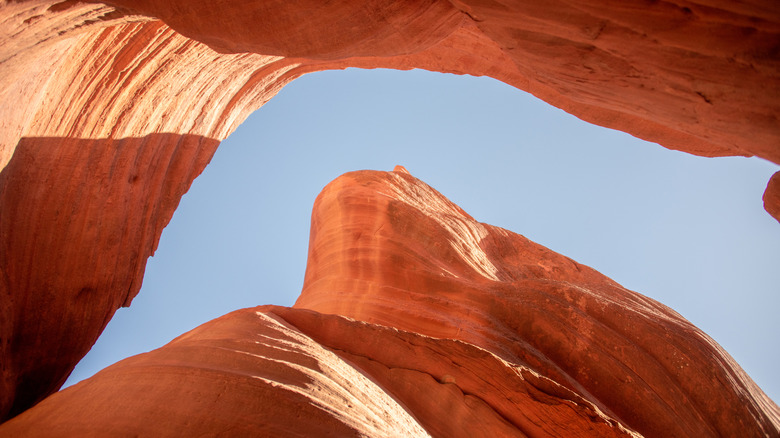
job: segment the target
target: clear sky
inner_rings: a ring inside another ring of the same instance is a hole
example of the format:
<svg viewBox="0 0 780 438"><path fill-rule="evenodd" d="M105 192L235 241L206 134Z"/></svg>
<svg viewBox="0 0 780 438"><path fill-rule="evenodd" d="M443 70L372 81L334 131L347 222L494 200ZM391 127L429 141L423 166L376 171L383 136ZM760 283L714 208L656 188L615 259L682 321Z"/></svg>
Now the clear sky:
<svg viewBox="0 0 780 438"><path fill-rule="evenodd" d="M397 163L444 194L478 220L509 229L594 268L627 287L667 304L718 341L775 401L780 401L780 317L780 225L763 210L761 199L767 180L779 167L760 159L732 158L708 159L672 151L623 133L587 124L525 93L494 80L426 72L350 69L306 75L290 84L223 142L211 163L184 197L169 226L164 230L156 255L148 261L143 287L130 308L119 310L97 343L72 374L68 386L125 357L154 349L200 324L236 309L265 304L292 305L301 290L306 260L311 206L320 189L344 172L362 169L391 170Z"/></svg>

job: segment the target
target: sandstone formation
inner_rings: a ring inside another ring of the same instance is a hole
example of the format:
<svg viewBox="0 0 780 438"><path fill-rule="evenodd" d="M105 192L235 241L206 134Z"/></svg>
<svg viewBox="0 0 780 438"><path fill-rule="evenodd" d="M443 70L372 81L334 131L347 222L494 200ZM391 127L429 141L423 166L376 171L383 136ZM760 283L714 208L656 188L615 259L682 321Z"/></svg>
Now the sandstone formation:
<svg viewBox="0 0 780 438"><path fill-rule="evenodd" d="M780 222L780 172L776 172L770 179L763 197L764 206L765 210L773 216Z"/></svg>
<svg viewBox="0 0 780 438"><path fill-rule="evenodd" d="M272 436L376 436L380 437L427 436L421 426L382 389L352 366L267 309L258 308L238 311L208 323L176 339L163 348L122 361L79 385L55 394L32 409L0 426L0 436Z"/></svg>
<svg viewBox="0 0 780 438"><path fill-rule="evenodd" d="M100 436L282 435L287 436L568 436L665 436L686 437L729 436L779 436L780 410L715 342L668 307L624 288L595 271L506 230L478 222L426 184L399 168L392 172L363 171L346 174L327 186L315 202L305 286L294 308L267 306L237 311L199 327L155 351L126 359L85 381L52 396L0 427L0 436Z"/></svg>
<svg viewBox="0 0 780 438"><path fill-rule="evenodd" d="M780 74L780 9L770 0L630 1L596 0L585 3L556 0L535 2L461 0L316 2L260 1L232 2L120 0L106 3L73 1L25 0L0 2L0 305L0 418L10 418L57 389L120 305L128 305L139 289L145 264L181 196L209 160L220 140L289 81L308 72L349 67L423 68L436 71L490 76L533 94L585 120L624 131L671 148L705 156L756 155L780 164ZM766 209L777 217L777 188L765 194Z"/></svg>
<svg viewBox="0 0 780 438"><path fill-rule="evenodd" d="M760 155L776 162L780 159L778 122L778 76L780 40L780 9L770 1L753 1L736 4L720 0L671 2L623 1L572 2L561 0L541 4L503 0L490 2L468 0L409 2L371 0L369 9L361 2L324 6L319 2L250 1L214 8L211 2L180 0L165 2L118 0L112 3L160 19L180 33L228 53L253 52L310 60L340 60L352 57L388 57L428 52L427 56L451 56L436 44L470 27L500 50L509 63L489 62L502 70L492 74L588 121L620 129L666 146L708 156L725 155ZM466 73L476 73L445 60L435 69L457 68ZM471 50L467 43L453 48Z"/></svg>

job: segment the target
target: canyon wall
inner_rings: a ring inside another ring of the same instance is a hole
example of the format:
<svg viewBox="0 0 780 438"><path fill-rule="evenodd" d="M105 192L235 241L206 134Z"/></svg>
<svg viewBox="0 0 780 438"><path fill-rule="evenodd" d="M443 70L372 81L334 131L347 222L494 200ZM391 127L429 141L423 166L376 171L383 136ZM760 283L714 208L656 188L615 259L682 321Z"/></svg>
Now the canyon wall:
<svg viewBox="0 0 780 438"><path fill-rule="evenodd" d="M620 130L671 148L705 156L755 155L780 164L780 74L780 11L772 1L594 1L585 3L556 0L539 4L511 1L356 1L335 3L270 1L227 2L177 1L164 2L138 1L94 2L30 0L0 2L0 280L0 355L3 359L0 381L0 419L14 416L58 389L119 306L128 306L140 288L144 267L183 193L208 162L219 142L290 80L309 72L350 67L422 68L435 71L490 76L528 92L587 121ZM766 209L777 218L780 205L776 174L764 195Z"/></svg>

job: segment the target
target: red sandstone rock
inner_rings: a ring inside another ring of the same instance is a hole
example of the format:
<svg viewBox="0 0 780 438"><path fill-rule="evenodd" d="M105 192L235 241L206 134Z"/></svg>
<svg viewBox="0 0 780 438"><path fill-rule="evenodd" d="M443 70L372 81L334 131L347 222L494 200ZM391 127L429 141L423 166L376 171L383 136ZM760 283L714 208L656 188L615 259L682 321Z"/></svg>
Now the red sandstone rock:
<svg viewBox="0 0 780 438"><path fill-rule="evenodd" d="M768 212L780 222L780 172L776 172L770 179L763 197L764 207L767 212Z"/></svg>
<svg viewBox="0 0 780 438"><path fill-rule="evenodd" d="M88 380L53 395L35 407L0 426L0 436L100 437L113 436L299 436L326 437L369 436L374 437L427 436L421 426L395 401L377 385L340 357L323 347L267 309L260 308L241 310L221 317L181 336L160 349L124 360L104 370Z"/></svg>
<svg viewBox="0 0 780 438"><path fill-rule="evenodd" d="M127 138L115 141L87 140L64 142L56 138L24 138L19 144L13 157L0 175L0 236L0 263L3 280L0 284L0 301L2 305L2 381L1 390L4 412L17 414L62 385L71 369L89 350L118 307L128 305L141 285L147 258L154 250L161 233L190 182L202 171L219 142L197 136L151 135L141 138ZM149 172L160 175L160 179L151 182L142 177ZM29 291L27 295L18 294L19 289ZM72 163L73 167L63 167L62 163Z"/></svg>
<svg viewBox="0 0 780 438"><path fill-rule="evenodd" d="M0 419L20 412L60 387L77 362L86 354L117 308L128 305L140 289L147 258L153 254L161 233L190 184L210 160L219 143L252 109L272 96L286 81L290 64L273 57L254 55L220 55L182 37L158 22L145 24L128 23L108 28L95 23L96 32L79 32L70 37L69 62L54 62L54 72L37 99L8 99L15 91L16 83L0 90L1 102L13 102L28 125L15 127L13 118L2 120L10 125L0 135L22 130L12 146L3 143L0 179L0 332L0 357L4 358L0 383ZM53 43L36 49L55 60L62 58L62 44ZM184 100L179 109L157 104L175 93ZM214 82L214 75L230 71L229 78ZM30 66L51 69L48 62ZM264 76L256 77L257 68L263 68Z"/></svg>
<svg viewBox="0 0 780 438"><path fill-rule="evenodd" d="M272 97L285 83L306 72L350 66L429 70L491 76L533 94L585 120L698 155L757 155L780 164L780 57L780 12L773 1L726 2L721 0L662 2L597 0L586 4L555 0L543 3L475 0L406 2L383 0L333 3L272 1L227 2L119 0L106 4L68 1L28 0L0 3L0 241L0 357L4 359L0 384L0 419L21 411L58 387L116 310L138 293L144 265L180 197L212 155L215 147L250 113ZM766 193L768 211L777 217L775 190Z"/></svg>
<svg viewBox="0 0 780 438"><path fill-rule="evenodd" d="M293 309L268 306L234 312L197 328L157 350L121 361L88 380L55 394L0 427L0 436L35 436L46 430L53 436L101 436L117 434L159 436L220 435L405 436L429 434L442 437L505 436L737 436L777 436L780 432L780 411L718 345L676 313L657 302L627 290L597 272L508 231L477 222L451 202L400 167L394 172L363 171L346 174L328 185L315 202L308 265L303 293Z"/></svg>
<svg viewBox="0 0 780 438"><path fill-rule="evenodd" d="M647 436L758 436L776 434L780 425L779 410L714 341L668 307L623 288L595 271L506 230L479 223L434 190L405 172L363 172L348 173L327 186L315 202L305 283L295 307L344 316L437 338L456 339L486 350L510 363L525 366L584 398L626 426Z"/></svg>
<svg viewBox="0 0 780 438"><path fill-rule="evenodd" d="M461 63L446 59L454 54L438 45L464 28L477 27L477 33L503 52L500 58L477 62L501 66L504 57L513 61L496 76L586 120L625 131L672 148L707 156L732 155L758 155L780 163L780 131L776 118L780 105L777 50L780 45L780 12L770 1L752 1L735 5L717 0L670 2L619 1L605 0L583 4L559 0L538 3L475 0L404 2L377 0L369 2L344 2L331 6L316 2L255 1L225 4L216 9L211 2L185 0L163 1L115 0L107 2L141 14L158 18L182 34L222 51L263 53L310 61L340 61L349 66L356 57L372 57L369 66L418 67L435 59L439 70L455 69L474 74L463 61L472 64L476 54L466 45L452 48L463 51ZM403 64L393 57L421 54ZM318 69L332 67L322 63ZM518 77L508 81L506 75Z"/></svg>
<svg viewBox="0 0 780 438"><path fill-rule="evenodd" d="M429 337L315 312L270 306L233 312L183 335L162 348L117 363L92 378L56 394L0 427L0 436L37 436L41 430L53 430L48 436L103 436L115 434L153 436L228 435L235 436L429 436L453 437L538 436L631 436L628 431L577 395L526 368L512 365L482 349L460 342Z"/></svg>

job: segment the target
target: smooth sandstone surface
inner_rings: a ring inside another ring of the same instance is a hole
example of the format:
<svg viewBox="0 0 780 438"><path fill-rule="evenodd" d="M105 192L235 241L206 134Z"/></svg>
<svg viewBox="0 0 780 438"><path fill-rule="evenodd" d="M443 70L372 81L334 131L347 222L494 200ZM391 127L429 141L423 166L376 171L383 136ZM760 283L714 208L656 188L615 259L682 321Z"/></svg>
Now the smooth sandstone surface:
<svg viewBox="0 0 780 438"><path fill-rule="evenodd" d="M718 345L671 309L624 288L591 269L506 230L478 222L426 184L399 167L393 172L362 171L345 174L327 186L314 204L308 265L303 293L293 308L267 306L233 312L183 335L158 350L121 361L85 381L53 395L0 427L0 436L96 436L277 435L288 436L595 436L776 436L780 431L780 410Z"/></svg>
<svg viewBox="0 0 780 438"><path fill-rule="evenodd" d="M347 174L327 185L315 202L305 283L295 307L344 316L439 338L456 339L482 348L511 363L524 365L587 399L630 428L648 436L722 436L778 434L778 407L762 393L742 370L714 341L668 307L624 288L595 271L506 230L477 222L434 190L401 169L390 173L365 171ZM750 423L762 424L751 431ZM754 420L757 414L767 420Z"/></svg>
<svg viewBox="0 0 780 438"><path fill-rule="evenodd" d="M124 360L84 382L49 397L35 407L0 426L0 436L356 436L377 437L422 436L633 436L586 400L526 368L507 363L480 348L452 340L437 339L332 315L324 315L309 311L268 306L237 311L199 327L155 351Z"/></svg>
<svg viewBox="0 0 780 438"><path fill-rule="evenodd" d="M0 2L0 303L0 419L14 416L58 389L119 306L128 306L140 287L144 266L184 192L210 159L220 140L291 80L310 71L354 67L423 68L436 71L490 76L529 92L589 122L621 130L671 148L705 156L756 155L780 164L780 68L780 11L772 1L612 1L574 2L555 0L541 4L511 1L351 1L338 3L269 1L229 2L176 1L164 2L138 1L93 2L28 0ZM778 218L777 184L771 182L764 197L767 210Z"/></svg>
<svg viewBox="0 0 780 438"><path fill-rule="evenodd" d="M32 409L0 426L0 436L322 436L369 436L373 437L428 436L419 424L394 400L373 382L348 363L266 309L257 308L238 311L217 319L181 336L160 349L122 361L81 384L53 395Z"/></svg>
<svg viewBox="0 0 780 438"><path fill-rule="evenodd" d="M770 179L763 197L764 206L765 210L780 221L780 172L776 172Z"/></svg>

